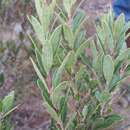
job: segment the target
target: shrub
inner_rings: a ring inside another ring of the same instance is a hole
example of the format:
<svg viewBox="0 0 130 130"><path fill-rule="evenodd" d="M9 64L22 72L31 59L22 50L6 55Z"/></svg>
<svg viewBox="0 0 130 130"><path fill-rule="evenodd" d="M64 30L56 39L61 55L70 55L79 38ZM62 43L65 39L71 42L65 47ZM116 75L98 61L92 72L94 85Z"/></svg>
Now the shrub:
<svg viewBox="0 0 130 130"><path fill-rule="evenodd" d="M63 6L58 6L55 0L48 4L46 0L35 0L35 4L38 17L30 16L29 19L33 27L36 34L36 39L32 40L35 49L36 61L31 58L31 60L38 76L37 84L41 91L44 100L44 104L52 118L51 130L100 130L106 128L110 126L114 123L123 119L118 115L114 114L112 108L112 103L114 96L121 85L121 82L126 79L129 75L129 67L130 49L126 49L125 37L126 39L125 33L129 27L130 23L125 23L124 15L120 15L115 21L112 11L105 15L101 17L100 21L95 25L96 29L96 34L92 37L86 39L86 31L83 25L86 20L86 16L84 11L78 8L79 6L75 9L73 9L76 0L63 0ZM91 49L91 54L86 52L86 48Z"/></svg>

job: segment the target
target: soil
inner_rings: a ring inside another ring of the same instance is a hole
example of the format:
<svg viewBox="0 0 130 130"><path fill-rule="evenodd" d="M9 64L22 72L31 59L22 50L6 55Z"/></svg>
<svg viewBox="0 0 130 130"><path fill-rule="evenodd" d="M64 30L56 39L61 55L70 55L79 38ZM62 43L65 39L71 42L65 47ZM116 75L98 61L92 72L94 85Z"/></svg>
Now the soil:
<svg viewBox="0 0 130 130"><path fill-rule="evenodd" d="M14 90L16 91L16 105L20 104L19 108L13 113L12 119L15 125L15 130L48 130L48 127L50 123L50 118L46 111L45 107L44 109L42 98L38 89L37 88L35 83L36 75L32 65L29 59L29 52L28 54L27 49L23 44L17 55L12 54L8 53L7 55L7 59L3 69L4 69L6 79L5 82L4 86L0 89L0 97L2 97L8 93L9 91ZM22 27L24 32L25 32L24 28L26 28L24 24L27 21L25 17L23 18L21 14L22 11L24 16L27 13L31 14L32 12L33 5L27 6L25 11L22 7L18 1L14 6L10 7L10 10L8 10L8 19L10 20L4 21L5 23L1 25L0 30L0 41L14 41L17 43L21 42L18 37L17 31L13 28L18 24ZM96 21L97 15L99 18L102 14L107 12L110 7L111 0L86 0L85 1L82 5L82 8L86 11L86 15L89 16L88 19L88 23L86 27L87 31L87 36L91 36L95 31L94 27L93 29L93 23L95 19ZM115 112L120 113L125 117L125 120L114 126L115 127L110 129L113 130L124 130L122 129L129 124L130 124L130 109L129 104L125 104L123 103L127 100L122 98L122 100L121 105L116 103L113 105ZM26 29L26 33L29 32L30 34L30 29L28 32Z"/></svg>

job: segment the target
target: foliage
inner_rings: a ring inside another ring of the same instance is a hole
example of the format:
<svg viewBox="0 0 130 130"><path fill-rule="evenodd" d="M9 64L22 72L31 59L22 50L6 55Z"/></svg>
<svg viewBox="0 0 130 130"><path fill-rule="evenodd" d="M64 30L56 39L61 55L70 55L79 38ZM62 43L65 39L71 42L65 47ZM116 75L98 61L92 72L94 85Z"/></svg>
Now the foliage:
<svg viewBox="0 0 130 130"><path fill-rule="evenodd" d="M40 90L44 100L44 104L46 107L52 118L52 123L51 130L100 130L109 127L114 123L122 119L119 115L113 114L112 107L112 101L117 90L121 85L122 81L129 76L129 67L130 49L126 49L125 37L126 39L125 33L128 29L130 27L130 23L125 23L124 15L120 15L115 21L112 11L105 15L101 17L100 21L95 25L96 29L96 33L93 37L86 39L86 33L83 26L86 19L85 12L77 8L73 12L72 9L74 4L74 0L64 0L63 3L62 9L58 6L55 0L48 4L46 0L35 0L35 4L38 16L38 18L30 15L29 19L36 34L36 39L32 40L35 48L36 62L31 58L34 67L39 78L37 81L38 86ZM86 48L90 49L92 54L86 53Z"/></svg>
<svg viewBox="0 0 130 130"><path fill-rule="evenodd" d="M11 92L6 96L5 96L3 100L0 100L0 130L13 130L13 127L11 121L10 115L12 111L14 111L15 108L13 108L14 98L14 92L13 91Z"/></svg>

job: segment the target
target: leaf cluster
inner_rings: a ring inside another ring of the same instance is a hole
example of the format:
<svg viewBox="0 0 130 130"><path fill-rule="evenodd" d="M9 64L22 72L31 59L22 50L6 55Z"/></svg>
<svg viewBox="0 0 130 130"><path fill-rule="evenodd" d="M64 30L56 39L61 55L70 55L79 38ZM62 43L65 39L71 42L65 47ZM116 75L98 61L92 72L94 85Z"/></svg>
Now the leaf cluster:
<svg viewBox="0 0 130 130"><path fill-rule="evenodd" d="M86 31L84 28L84 24L87 20L85 12L77 7L72 11L76 1L72 0L64 0L63 5L59 6L55 0L49 3L45 0L35 0L35 6L37 11L38 17L30 16L29 19L36 34L36 38L32 40L35 50L36 61L31 58L31 60L38 76L37 84L40 90L43 97L44 103L46 107L52 118L52 124L50 129L61 130L100 130L109 127L114 123L122 119L119 115L113 114L112 107L112 100L117 90L121 85L121 82L129 76L129 66L130 50L126 46L125 39L128 37L124 34L128 29L130 27L130 23L125 23L125 19L122 13L115 21L112 11L102 16L99 22L95 24L96 34L92 37L86 39ZM90 54L85 50L87 49L92 53Z"/></svg>

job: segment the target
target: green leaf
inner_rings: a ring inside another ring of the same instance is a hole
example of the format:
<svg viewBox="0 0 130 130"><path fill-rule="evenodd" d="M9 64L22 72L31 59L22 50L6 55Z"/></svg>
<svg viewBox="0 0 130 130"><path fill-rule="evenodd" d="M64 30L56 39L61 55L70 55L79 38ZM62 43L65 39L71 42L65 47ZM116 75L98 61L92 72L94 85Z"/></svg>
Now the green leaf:
<svg viewBox="0 0 130 130"><path fill-rule="evenodd" d="M98 52L94 41L93 40L90 44L90 47L92 51L93 61L93 67L96 68L97 60L98 56Z"/></svg>
<svg viewBox="0 0 130 130"><path fill-rule="evenodd" d="M81 28L82 23L84 20L86 15L84 11L83 10L79 10L75 16L73 20L72 26L73 30L73 32L77 32L75 31L79 28Z"/></svg>
<svg viewBox="0 0 130 130"><path fill-rule="evenodd" d="M98 54L96 46L94 40L92 40L90 44L90 47L92 51L93 57L93 58L97 57Z"/></svg>
<svg viewBox="0 0 130 130"><path fill-rule="evenodd" d="M37 84L39 88L41 91L43 97L47 103L51 106L53 106L52 103L51 98L50 100L50 95L47 90L42 81L38 79L37 82Z"/></svg>
<svg viewBox="0 0 130 130"><path fill-rule="evenodd" d="M118 55L115 61L115 66L116 66L120 63L118 62L122 62L126 60L130 55L130 48L127 49L127 50L119 54L119 57Z"/></svg>
<svg viewBox="0 0 130 130"><path fill-rule="evenodd" d="M66 13L64 9L60 9L60 14L59 12L58 18L59 22L63 25L64 24L67 22L68 18L66 15Z"/></svg>
<svg viewBox="0 0 130 130"><path fill-rule="evenodd" d="M117 62L119 63L115 63L114 75L115 73L118 74L119 74L120 71L119 71L123 63L122 61Z"/></svg>
<svg viewBox="0 0 130 130"><path fill-rule="evenodd" d="M38 39L41 43L43 45L45 41L45 36L42 25L40 23L34 16L31 16L29 19L30 23L31 23L36 34Z"/></svg>
<svg viewBox="0 0 130 130"><path fill-rule="evenodd" d="M65 9L68 14L69 17L71 14L71 9L74 4L75 4L76 0L64 0L63 2Z"/></svg>
<svg viewBox="0 0 130 130"><path fill-rule="evenodd" d="M128 23L124 24L124 26L122 26L122 28L120 32L120 34L118 31L119 36L119 40L118 38L116 50L119 52L123 46L123 45L127 43L125 42L126 32L129 30L130 26L130 22L126 22ZM121 28L121 25L120 26Z"/></svg>
<svg viewBox="0 0 130 130"><path fill-rule="evenodd" d="M91 38L87 39L84 43L81 44L79 48L78 48L76 52L76 57L78 58L83 52L86 53L84 52L85 50L88 46L88 44L91 40Z"/></svg>
<svg viewBox="0 0 130 130"><path fill-rule="evenodd" d="M97 56L97 61L96 61L94 66L95 70L99 73L100 77L103 73L103 66L104 54L102 53Z"/></svg>
<svg viewBox="0 0 130 130"><path fill-rule="evenodd" d="M106 50L110 49L110 50L114 49L114 42L113 35L112 31L113 31L110 25L109 21L105 21L102 23L103 27L105 36L105 39L106 41L104 45L106 48Z"/></svg>
<svg viewBox="0 0 130 130"><path fill-rule="evenodd" d="M84 118L85 119L88 114L88 105L85 105L82 111L82 114Z"/></svg>
<svg viewBox="0 0 130 130"><path fill-rule="evenodd" d="M62 30L61 26L61 25L57 27L51 35L50 40L51 45L52 44L53 52L54 56L56 52L58 47L59 47L60 43L61 35L61 28Z"/></svg>
<svg viewBox="0 0 130 130"><path fill-rule="evenodd" d="M56 87L54 88L51 94L51 99L53 104L58 107L60 103L62 97L63 98L65 95L64 91L67 89L68 85L69 85L67 81L65 81L61 83Z"/></svg>
<svg viewBox="0 0 130 130"><path fill-rule="evenodd" d="M48 87L45 80L42 75L37 66L33 60L34 59L30 58L36 72L38 76L43 83L48 92L49 92Z"/></svg>
<svg viewBox="0 0 130 130"><path fill-rule="evenodd" d="M87 57L85 53L83 53L80 55L81 61L84 63L82 64L89 65L91 66L91 63L89 57Z"/></svg>
<svg viewBox="0 0 130 130"><path fill-rule="evenodd" d="M41 21L42 21L43 13L43 0L35 0L35 7L40 20Z"/></svg>
<svg viewBox="0 0 130 130"><path fill-rule="evenodd" d="M0 73L0 88L4 83L4 74L2 73Z"/></svg>
<svg viewBox="0 0 130 130"><path fill-rule="evenodd" d="M35 0L35 5L37 13L39 17L40 23L41 23L44 34L47 34L48 32L50 23L53 17L54 9L56 2L57 1L53 0L48 6L45 1L41 0Z"/></svg>
<svg viewBox="0 0 130 130"><path fill-rule="evenodd" d="M65 128L67 130L74 130L76 129L72 129L72 126L75 118L77 114L75 113L77 112L72 112L74 113L70 113L70 116ZM75 124L74 128L76 126Z"/></svg>
<svg viewBox="0 0 130 130"><path fill-rule="evenodd" d="M121 33L123 26L124 28L125 22L125 17L123 13L118 17L117 18L114 25L115 25L114 28L114 33L113 31L114 35L114 38L118 41L121 35L123 35ZM118 43L117 42L117 44L118 44Z"/></svg>
<svg viewBox="0 0 130 130"><path fill-rule="evenodd" d="M38 64L38 67L43 76L46 77L47 75L42 62L42 54L36 46L35 48L35 53Z"/></svg>
<svg viewBox="0 0 130 130"><path fill-rule="evenodd" d="M53 64L53 51L52 46L50 42L51 41L49 41L45 43L42 49L42 62L45 70L47 74L48 74Z"/></svg>
<svg viewBox="0 0 130 130"><path fill-rule="evenodd" d="M130 75L130 66L129 64L125 70L125 75L128 76Z"/></svg>
<svg viewBox="0 0 130 130"><path fill-rule="evenodd" d="M62 75L66 65L68 62L70 58L73 53L73 51L70 51L64 59L57 71L55 75L53 75L53 81L52 79L53 83L53 86L56 87L57 87L61 80Z"/></svg>
<svg viewBox="0 0 130 130"><path fill-rule="evenodd" d="M59 118L57 113L46 101L44 104L47 109L48 112L55 121L59 122Z"/></svg>
<svg viewBox="0 0 130 130"><path fill-rule="evenodd" d="M114 70L114 64L112 59L110 55L106 55L105 57L104 55L103 66L103 70L104 76L106 80L107 84L108 85L112 79Z"/></svg>
<svg viewBox="0 0 130 130"><path fill-rule="evenodd" d="M102 100L102 96L101 92L97 91L95 92L95 96L98 100L100 103Z"/></svg>
<svg viewBox="0 0 130 130"><path fill-rule="evenodd" d="M113 80L111 82L109 86L109 90L110 92L114 90L116 87L117 85L118 87L119 80L120 82L122 78L121 78L120 74L114 74L113 76Z"/></svg>
<svg viewBox="0 0 130 130"><path fill-rule="evenodd" d="M110 93L106 91L103 91L102 93L98 91L97 92L96 90L95 95L97 99L100 103L104 103L108 102L111 97Z"/></svg>
<svg viewBox="0 0 130 130"><path fill-rule="evenodd" d="M66 24L64 24L63 27L63 36L66 43L67 41L69 45L67 45L71 48L75 47L74 46L74 35L70 27Z"/></svg>
<svg viewBox="0 0 130 130"><path fill-rule="evenodd" d="M75 50L77 50L81 45L82 44L86 41L86 31L80 31L78 34L78 36L75 36L74 47Z"/></svg>
<svg viewBox="0 0 130 130"><path fill-rule="evenodd" d="M60 113L62 122L65 123L67 116L67 97L63 97L60 102Z"/></svg>
<svg viewBox="0 0 130 130"><path fill-rule="evenodd" d="M98 130L103 129L100 127L102 127L104 122L104 118L102 116L101 118L97 118L94 122L93 126L94 128L94 130Z"/></svg>
<svg viewBox="0 0 130 130"><path fill-rule="evenodd" d="M44 33L48 34L49 32L49 27L52 21L54 12L55 0L53 0L51 4L47 6L48 5L44 5L43 10L43 17L41 22L44 30Z"/></svg>
<svg viewBox="0 0 130 130"><path fill-rule="evenodd" d="M2 105L3 103L2 108L2 112L5 113L11 110L13 106L14 100L14 91L10 92L2 101Z"/></svg>
<svg viewBox="0 0 130 130"><path fill-rule="evenodd" d="M73 70L74 65L76 62L75 52L73 50L72 53L67 63L66 62L66 67L67 71L71 74L72 72L72 68Z"/></svg>
<svg viewBox="0 0 130 130"><path fill-rule="evenodd" d="M109 126L118 121L122 120L122 117L118 115L114 114L112 115L108 115L110 116L105 117L104 121L104 125L107 126Z"/></svg>
<svg viewBox="0 0 130 130"><path fill-rule="evenodd" d="M96 27L97 33L96 37L97 35L97 44L99 49L101 53L104 52L102 53L106 54L106 51L104 46L105 40L105 34L102 28L98 27Z"/></svg>
<svg viewBox="0 0 130 130"><path fill-rule="evenodd" d="M112 114L114 115L110 115L104 118L100 118L96 119L95 124L94 130L99 130L110 127L113 123L120 121L122 119L121 116L117 115Z"/></svg>

